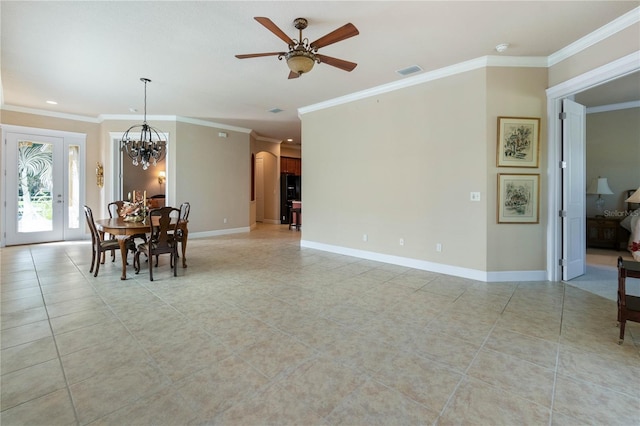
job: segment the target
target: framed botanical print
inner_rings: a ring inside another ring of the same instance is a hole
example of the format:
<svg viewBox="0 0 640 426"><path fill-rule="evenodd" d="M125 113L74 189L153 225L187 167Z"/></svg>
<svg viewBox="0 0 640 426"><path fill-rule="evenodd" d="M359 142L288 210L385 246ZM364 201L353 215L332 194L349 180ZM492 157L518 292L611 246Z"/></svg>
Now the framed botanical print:
<svg viewBox="0 0 640 426"><path fill-rule="evenodd" d="M498 190L497 223L508 223L531 224L539 223L539 186L540 174L498 174Z"/></svg>
<svg viewBox="0 0 640 426"><path fill-rule="evenodd" d="M497 159L497 167L512 167L535 168L539 166L539 136L540 118L511 117L498 117Z"/></svg>

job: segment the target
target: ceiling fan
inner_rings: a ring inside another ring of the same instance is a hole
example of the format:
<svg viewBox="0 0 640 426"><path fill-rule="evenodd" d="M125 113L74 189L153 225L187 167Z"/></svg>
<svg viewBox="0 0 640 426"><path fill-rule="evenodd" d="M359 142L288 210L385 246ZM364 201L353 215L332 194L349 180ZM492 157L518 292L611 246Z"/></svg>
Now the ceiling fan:
<svg viewBox="0 0 640 426"><path fill-rule="evenodd" d="M286 59L290 71L288 79L297 78L301 75L310 71L313 67L315 63L324 63L350 72L358 65L355 63L317 53L318 49L360 34L354 24L348 23L341 27L310 43L307 39L302 37L302 30L306 28L308 24L307 18L296 18L294 21L295 28L299 30L299 40L292 39L288 36L274 23L269 18L263 17L253 17L257 21L278 37L287 43L289 51L283 52L275 52L235 55L237 59L242 59L269 56L278 56L278 60Z"/></svg>

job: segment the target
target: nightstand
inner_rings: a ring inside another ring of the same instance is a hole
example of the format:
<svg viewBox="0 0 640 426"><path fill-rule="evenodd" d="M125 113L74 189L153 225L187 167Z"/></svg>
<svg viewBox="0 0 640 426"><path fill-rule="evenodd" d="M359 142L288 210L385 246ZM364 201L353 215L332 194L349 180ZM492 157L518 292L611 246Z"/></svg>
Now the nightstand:
<svg viewBox="0 0 640 426"><path fill-rule="evenodd" d="M619 250L619 246L621 233L620 219L603 217L597 216L599 217L587 217L586 224L586 241L587 247L605 247Z"/></svg>

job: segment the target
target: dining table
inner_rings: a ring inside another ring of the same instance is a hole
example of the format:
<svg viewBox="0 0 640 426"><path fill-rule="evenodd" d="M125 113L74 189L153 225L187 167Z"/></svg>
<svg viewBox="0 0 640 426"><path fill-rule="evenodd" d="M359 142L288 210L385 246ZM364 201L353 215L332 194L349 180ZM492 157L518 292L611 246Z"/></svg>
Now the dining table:
<svg viewBox="0 0 640 426"><path fill-rule="evenodd" d="M127 239L134 235L150 232L149 216L142 221L130 221L120 217L115 218L101 219L94 221L98 230L101 234L109 233L117 238L120 248L122 260L122 271L121 280L126 280L127 253L127 249L126 245ZM186 251L188 232L188 220L184 220L180 219L178 223L178 228L183 233L180 239L182 256L182 264L183 268L187 268L186 259Z"/></svg>

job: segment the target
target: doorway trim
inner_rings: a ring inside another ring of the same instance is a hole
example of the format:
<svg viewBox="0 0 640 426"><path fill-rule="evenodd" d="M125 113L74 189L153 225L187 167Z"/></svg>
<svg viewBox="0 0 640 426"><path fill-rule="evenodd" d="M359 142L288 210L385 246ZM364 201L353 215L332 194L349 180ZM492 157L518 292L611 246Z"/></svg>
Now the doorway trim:
<svg viewBox="0 0 640 426"><path fill-rule="evenodd" d="M109 181L111 185L109 200L123 200L124 196L122 192L123 164L124 159L121 148L121 139L123 132L109 132L109 139L111 147L110 152L110 171L107 178L105 176L105 182ZM170 146L169 133L164 132L159 135L165 138L166 144L165 169L165 205L170 205L171 200L170 193L170 186L167 182L174 184L171 180L172 176L169 159L170 157L169 144ZM130 133L130 137L140 137L140 133Z"/></svg>
<svg viewBox="0 0 640 426"><path fill-rule="evenodd" d="M547 183L548 198L547 257L547 281L559 281L563 275L559 263L562 256L562 219L559 215L562 205L562 177L560 168L562 139L562 128L559 116L562 110L562 99L566 98L588 89L592 88L634 72L640 71L640 50L551 87L546 90L547 98L548 146L548 158Z"/></svg>

